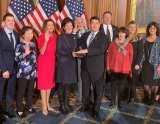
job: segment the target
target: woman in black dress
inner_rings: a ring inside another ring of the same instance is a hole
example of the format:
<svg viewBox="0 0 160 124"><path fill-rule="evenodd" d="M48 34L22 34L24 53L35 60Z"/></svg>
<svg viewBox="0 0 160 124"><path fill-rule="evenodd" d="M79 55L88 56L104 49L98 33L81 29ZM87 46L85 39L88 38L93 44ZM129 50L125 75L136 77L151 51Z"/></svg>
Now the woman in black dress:
<svg viewBox="0 0 160 124"><path fill-rule="evenodd" d="M152 105L154 102L158 88L159 83L158 83L160 76L160 58L159 60L160 54L160 45L159 28L158 23L154 22L152 22L148 24L146 31L146 38L145 38L142 40L144 44L143 46L143 50L142 67L141 78L142 82L144 85L144 102L149 105Z"/></svg>
<svg viewBox="0 0 160 124"><path fill-rule="evenodd" d="M73 54L77 47L77 40L76 35L73 34L74 23L72 19L68 18L65 18L62 22L61 27L63 31L63 33L58 37L56 54L57 56L57 75L56 82L57 82L59 86L58 90L60 106L60 110L63 114L67 114L73 110L71 106L69 104L69 100L70 86L74 84L72 83L77 83L77 62Z"/></svg>

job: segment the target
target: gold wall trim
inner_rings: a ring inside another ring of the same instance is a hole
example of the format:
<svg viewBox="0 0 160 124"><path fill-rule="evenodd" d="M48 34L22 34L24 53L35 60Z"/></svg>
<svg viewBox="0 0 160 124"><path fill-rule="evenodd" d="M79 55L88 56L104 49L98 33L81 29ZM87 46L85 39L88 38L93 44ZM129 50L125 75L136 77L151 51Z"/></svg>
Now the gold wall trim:
<svg viewBox="0 0 160 124"><path fill-rule="evenodd" d="M130 14L130 20L135 20L136 22L136 6L137 0L131 0ZM146 28L144 27L139 27L138 30L139 33L145 33L146 32ZM137 23L138 23L138 22L137 21Z"/></svg>

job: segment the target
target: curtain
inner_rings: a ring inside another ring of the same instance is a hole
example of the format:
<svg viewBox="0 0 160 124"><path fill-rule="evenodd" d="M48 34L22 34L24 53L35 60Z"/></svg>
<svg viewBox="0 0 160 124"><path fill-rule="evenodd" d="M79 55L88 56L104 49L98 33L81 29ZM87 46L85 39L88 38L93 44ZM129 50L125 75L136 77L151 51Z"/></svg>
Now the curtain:
<svg viewBox="0 0 160 124"><path fill-rule="evenodd" d="M103 21L103 12L107 11L111 11L112 13L112 23L116 25L117 25L118 11L118 7L120 0L91 0L92 4L91 2L93 8L91 10L91 14L92 16L95 15L99 17L101 22ZM101 11L98 11L99 8Z"/></svg>

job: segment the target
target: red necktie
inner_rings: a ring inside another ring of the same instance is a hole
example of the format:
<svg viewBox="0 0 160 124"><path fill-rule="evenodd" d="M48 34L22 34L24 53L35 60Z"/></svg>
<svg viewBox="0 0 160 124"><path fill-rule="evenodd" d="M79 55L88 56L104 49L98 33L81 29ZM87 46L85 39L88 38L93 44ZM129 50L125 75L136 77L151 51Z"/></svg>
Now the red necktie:
<svg viewBox="0 0 160 124"><path fill-rule="evenodd" d="M106 34L109 38L109 41L111 41L110 31L109 30L108 25L107 27Z"/></svg>

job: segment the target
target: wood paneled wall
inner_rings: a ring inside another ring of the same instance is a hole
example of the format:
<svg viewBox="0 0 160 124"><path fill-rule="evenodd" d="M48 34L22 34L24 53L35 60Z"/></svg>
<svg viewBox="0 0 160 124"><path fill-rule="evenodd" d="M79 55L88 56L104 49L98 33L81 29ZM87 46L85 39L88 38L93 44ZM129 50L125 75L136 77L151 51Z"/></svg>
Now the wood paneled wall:
<svg viewBox="0 0 160 124"><path fill-rule="evenodd" d="M112 13L112 23L118 26L124 26L126 25L127 13L127 9L128 3L126 2L130 0L84 0L85 5L88 17L89 19L92 16L98 16L100 19L102 23L103 12L107 11L111 11ZM88 2L85 2L86 1Z"/></svg>
<svg viewBox="0 0 160 124"><path fill-rule="evenodd" d="M2 20L2 19L4 15L5 14L7 9L10 2L10 0L0 0L0 25Z"/></svg>
<svg viewBox="0 0 160 124"><path fill-rule="evenodd" d="M112 23L118 26L125 26L129 19L129 14L128 10L129 11L128 7L130 3L129 1L128 3L126 2L131 0L84 0L84 2L88 19L92 16L98 16L100 19L102 23L102 20L103 12L108 10L112 12L112 18L113 16ZM7 9L10 2L10 0L0 0L0 23L1 23L3 16L5 13ZM34 0L34 1L37 5L38 1L38 0Z"/></svg>

